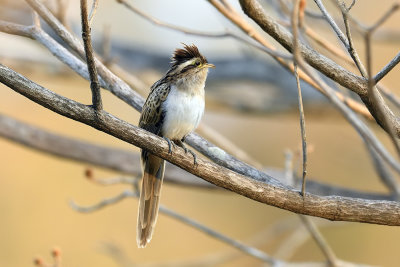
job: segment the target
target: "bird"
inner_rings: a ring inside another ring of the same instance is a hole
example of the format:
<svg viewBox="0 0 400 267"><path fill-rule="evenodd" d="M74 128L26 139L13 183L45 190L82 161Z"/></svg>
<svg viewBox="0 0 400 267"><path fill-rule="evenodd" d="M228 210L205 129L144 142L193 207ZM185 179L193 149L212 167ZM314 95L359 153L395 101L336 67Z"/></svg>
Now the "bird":
<svg viewBox="0 0 400 267"><path fill-rule="evenodd" d="M213 64L209 63L194 44L190 45L183 44L183 48L178 48L174 51L170 68L163 77L152 85L148 96L143 107L139 121L139 127L152 133L164 138L168 144L169 153L172 153L172 147L178 146L183 148L185 152L193 155L194 161L197 165L196 154L186 147L184 143L186 136L196 129L199 124L204 112L205 102L205 84L209 68L216 68ZM141 149L142 183L139 200L137 232L137 244L139 248L144 248L151 240L157 218L162 184L164 176L165 161L161 158L149 153L146 149Z"/></svg>

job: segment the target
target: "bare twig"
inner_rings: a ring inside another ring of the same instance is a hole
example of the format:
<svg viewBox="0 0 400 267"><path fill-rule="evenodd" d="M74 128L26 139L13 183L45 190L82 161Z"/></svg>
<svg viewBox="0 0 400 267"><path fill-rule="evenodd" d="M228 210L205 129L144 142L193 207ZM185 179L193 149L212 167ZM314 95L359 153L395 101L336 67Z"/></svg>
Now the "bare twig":
<svg viewBox="0 0 400 267"><path fill-rule="evenodd" d="M382 68L382 70L377 73L373 78L374 78L374 82L375 84L377 83L389 73L400 61L400 51L387 65Z"/></svg>
<svg viewBox="0 0 400 267"><path fill-rule="evenodd" d="M89 180L97 184L107 186L111 185L124 184L134 184L134 182L138 179L130 177L118 176L119 177L106 178L100 179L102 178L90 178Z"/></svg>
<svg viewBox="0 0 400 267"><path fill-rule="evenodd" d="M346 7L344 2L341 0L337 0L342 12L342 15L346 31L347 41L346 43L342 43L346 46L349 54L353 60L357 67L363 77L366 77L366 71L364 65L363 65L359 56L355 48L351 33L350 26L348 20L348 13L350 9ZM322 8L322 10L325 10L325 7L323 5L319 8Z"/></svg>
<svg viewBox="0 0 400 267"><path fill-rule="evenodd" d="M322 0L314 0L314 1L322 13L325 19L330 25L335 32L338 37L348 50L349 48L349 43L345 36L338 26L321 1Z"/></svg>
<svg viewBox="0 0 400 267"><path fill-rule="evenodd" d="M90 86L92 93L92 105L94 109L98 111L102 110L102 102L101 98L100 87L98 79L97 70L94 60L93 54L93 50L91 42L91 36L88 18L87 8L87 4L86 0L80 0L81 13L82 33L82 37L84 45L89 74L90 76Z"/></svg>
<svg viewBox="0 0 400 267"><path fill-rule="evenodd" d="M323 238L318 229L308 217L304 215L299 215L300 219L316 242L326 257L331 266L336 266L337 259L333 252L329 246ZM293 165L292 161L293 153L289 150L284 154L286 155L285 162L285 172L288 177L293 176ZM295 7L292 18L296 18L296 12ZM293 31L296 31L295 27L294 27ZM298 5L297 1L295 4ZM295 59L297 58L295 55Z"/></svg>
<svg viewBox="0 0 400 267"><path fill-rule="evenodd" d="M367 29L366 38L370 40L370 37L376 30L379 27L392 15L399 9L400 5L399 3L395 3L378 21ZM373 81L375 85L377 83L395 67L400 61L400 53L398 53L380 72L373 77ZM372 75L367 76L372 78Z"/></svg>
<svg viewBox="0 0 400 267"><path fill-rule="evenodd" d="M101 209L108 206L116 204L128 197L137 197L137 193L133 192L130 190L126 190L114 197L104 199L101 201L93 205L89 206L83 206L79 205L72 200L69 203L72 209L82 213L89 213L100 210Z"/></svg>
<svg viewBox="0 0 400 267"><path fill-rule="evenodd" d="M298 52L298 27L300 18L299 16L300 0L296 0L293 10L291 19L293 32L293 42L294 40L293 48L293 54L295 59L294 71L298 92L298 103L300 116L300 128L302 143L302 182L301 193L304 198L306 191L306 185L307 163L307 146L305 124L305 120L303 104L301 89L299 77L297 70L297 63L296 59L299 57Z"/></svg>
<svg viewBox="0 0 400 267"><path fill-rule="evenodd" d="M332 249L328 244L327 242L321 234L317 227L309 217L303 215L299 215L300 218L303 224L307 229L325 256L328 261L330 267L331 266L339 266L337 257L336 256Z"/></svg>

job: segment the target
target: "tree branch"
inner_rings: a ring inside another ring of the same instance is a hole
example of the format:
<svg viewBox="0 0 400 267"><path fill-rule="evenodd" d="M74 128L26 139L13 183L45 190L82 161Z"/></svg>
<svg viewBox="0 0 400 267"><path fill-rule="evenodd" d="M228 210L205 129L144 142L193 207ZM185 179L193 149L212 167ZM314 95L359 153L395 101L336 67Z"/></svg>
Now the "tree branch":
<svg viewBox="0 0 400 267"><path fill-rule="evenodd" d="M59 114L77 121L81 122L131 144L147 150L153 154L158 156L209 182L254 200L300 214L315 216L337 221L343 220L388 225L400 225L400 203L391 201L380 201L332 196L325 197L309 194L304 200L298 191L281 184L271 177L269 183L262 183L254 180L213 163L199 158L197 166L193 167L193 159L180 148L176 148L171 155L168 151L168 145L165 140L142 129L125 122L104 111L95 112L91 108L59 95L33 82L3 65L0 63L0 82L37 103Z"/></svg>

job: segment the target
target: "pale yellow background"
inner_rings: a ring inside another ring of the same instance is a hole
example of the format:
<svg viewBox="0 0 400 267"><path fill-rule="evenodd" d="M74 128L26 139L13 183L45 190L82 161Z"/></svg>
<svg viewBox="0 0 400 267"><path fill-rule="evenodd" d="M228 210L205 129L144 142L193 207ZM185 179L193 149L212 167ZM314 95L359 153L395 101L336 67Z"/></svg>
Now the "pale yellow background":
<svg viewBox="0 0 400 267"><path fill-rule="evenodd" d="M72 199L83 205L89 205L103 198L114 196L126 188L125 186L102 187L94 185L84 178L83 172L88 165L58 158L0 139L0 266L32 266L33 257L40 254L50 261L50 249L56 245L62 249L64 266L118 266L104 251L104 243L113 243L126 253L130 260L140 263L156 263L199 259L209 254L236 251L230 247L170 218L160 215L154 237L148 248L139 250L136 246L135 236L137 201L131 198L116 205L91 214L80 214L69 208L68 201ZM309 176L329 183L367 191L386 192L373 171L368 156L358 135L336 111L328 110L324 112L306 109L307 137L316 150L309 156ZM275 222L296 217L291 213L261 204L227 192L196 190L166 184L163 189L162 204L232 237L246 242ZM243 114L217 107L213 99L207 99L207 110L203 121L245 149L248 153L267 166L283 167L284 158L283 151L287 148L296 149L300 143L297 113L262 115ZM339 258L355 262L386 266L397 266L400 260L399 249L400 231L399 227L390 227L351 223L332 223L321 229L323 234ZM59 134L75 137L84 140L134 151L138 149L79 123L62 117L34 103L0 84L0 113L8 115ZM49 89L80 102L89 104L91 97L88 83L70 72L53 73L50 68L28 64L20 65L13 63L13 68ZM135 28L122 30L117 26L122 21L129 21L132 15L124 11L114 1L101 1L94 28L112 20L106 14L113 14L115 35L130 41L135 39ZM138 113L108 92L103 92L104 106L106 110L133 124L137 123ZM373 21L390 6L390 1L359 1L358 6L369 5L373 11L355 7L354 14L364 21ZM399 43L374 45L374 70L378 70L399 51ZM296 261L320 261L324 259L314 242L309 240L289 259ZM15 47L26 45L27 40L0 34L0 41L2 49L2 63L12 63L6 57L8 49L11 53L24 53ZM398 94L400 71L398 67L383 81ZM225 265L245 266L259 266L260 262L239 253L240 258ZM169 40L165 51L166 55L182 41L197 39L181 36ZM121 174L94 167L96 177L113 177ZM277 247L277 242L273 242L259 248L273 255ZM384 27L395 30L400 18L398 13ZM377 126L371 127L389 148L388 138ZM139 39L141 43L151 42L155 37L149 33L146 38ZM76 13L76 3L72 3L70 13ZM149 82L154 82L160 74L147 78ZM205 5L204 10L213 14L212 9ZM43 56L52 57L47 51L42 50ZM212 54L213 50L206 45L205 50ZM212 42L202 39L202 44ZM36 46L31 40L28 46ZM156 15L163 12L157 9Z"/></svg>

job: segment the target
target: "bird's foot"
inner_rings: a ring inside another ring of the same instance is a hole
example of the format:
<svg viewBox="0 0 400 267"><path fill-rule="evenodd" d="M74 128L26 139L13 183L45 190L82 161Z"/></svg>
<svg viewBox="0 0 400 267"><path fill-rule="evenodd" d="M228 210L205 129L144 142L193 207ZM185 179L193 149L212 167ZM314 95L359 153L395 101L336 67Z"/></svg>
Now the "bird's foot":
<svg viewBox="0 0 400 267"><path fill-rule="evenodd" d="M176 148L175 147L175 144L172 142L171 141L169 138L165 137L162 138L165 139L167 141L168 145L168 153L171 154L172 154L172 147Z"/></svg>
<svg viewBox="0 0 400 267"><path fill-rule="evenodd" d="M194 165L198 165L197 160L197 156L192 150L187 148L181 140L176 141L175 142L179 147L183 148L186 154L189 153L193 156L194 161Z"/></svg>

